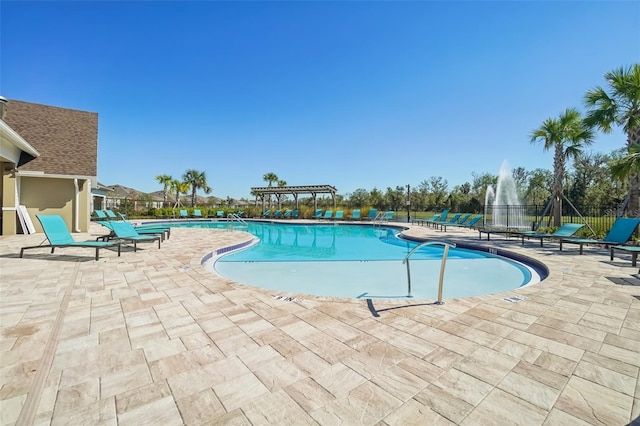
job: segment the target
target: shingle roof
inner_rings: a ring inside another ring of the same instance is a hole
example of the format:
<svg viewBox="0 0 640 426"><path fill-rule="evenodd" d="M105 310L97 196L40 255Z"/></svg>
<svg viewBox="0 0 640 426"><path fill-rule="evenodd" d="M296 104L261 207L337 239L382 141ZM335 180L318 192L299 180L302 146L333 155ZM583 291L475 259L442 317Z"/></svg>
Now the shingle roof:
<svg viewBox="0 0 640 426"><path fill-rule="evenodd" d="M88 176L97 176L97 157L98 113L89 112L56 107L15 100L7 100L5 122L40 153L40 157L34 159L19 166L20 170L39 171L49 174Z"/></svg>

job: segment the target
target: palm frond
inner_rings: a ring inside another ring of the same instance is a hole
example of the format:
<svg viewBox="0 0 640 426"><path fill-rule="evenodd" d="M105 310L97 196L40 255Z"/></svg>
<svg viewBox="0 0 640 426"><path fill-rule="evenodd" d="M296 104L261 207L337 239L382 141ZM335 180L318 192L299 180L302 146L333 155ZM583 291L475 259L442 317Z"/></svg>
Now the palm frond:
<svg viewBox="0 0 640 426"><path fill-rule="evenodd" d="M618 179L623 180L632 174L640 172L640 145L632 145L629 147L629 151L628 155L622 158L615 162L611 166L611 172L613 177Z"/></svg>

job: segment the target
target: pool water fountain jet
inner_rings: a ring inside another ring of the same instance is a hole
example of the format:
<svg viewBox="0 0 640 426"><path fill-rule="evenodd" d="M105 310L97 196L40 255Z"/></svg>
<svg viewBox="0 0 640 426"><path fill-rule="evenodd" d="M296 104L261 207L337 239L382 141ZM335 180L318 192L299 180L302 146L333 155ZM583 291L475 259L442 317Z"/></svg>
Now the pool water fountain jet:
<svg viewBox="0 0 640 426"><path fill-rule="evenodd" d="M520 201L514 179L508 163L505 159L501 166L495 190L491 184L487 188L485 199L485 215L488 225L498 227L521 228L528 228L525 223L524 216L522 209L522 202Z"/></svg>

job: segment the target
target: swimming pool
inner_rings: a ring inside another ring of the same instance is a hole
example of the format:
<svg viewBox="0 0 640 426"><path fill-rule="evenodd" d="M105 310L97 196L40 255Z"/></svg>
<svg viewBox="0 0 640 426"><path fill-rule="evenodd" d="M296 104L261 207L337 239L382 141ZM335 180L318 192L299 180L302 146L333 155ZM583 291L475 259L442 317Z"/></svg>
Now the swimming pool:
<svg viewBox="0 0 640 426"><path fill-rule="evenodd" d="M247 231L259 238L258 243L244 249L214 258L206 266L219 275L240 283L276 291L296 294L302 297L306 294L345 298L383 298L398 299L407 298L407 267L402 261L418 243L398 237L400 229L396 227L344 224L288 224L265 222L248 222ZM504 292L540 281L540 277L536 270L522 263L486 252L461 248L451 248L448 255L444 280L443 298L457 298ZM416 299L436 299L443 247L435 245L421 248L411 258L412 297ZM190 227L227 228L226 221L194 222L181 225Z"/></svg>

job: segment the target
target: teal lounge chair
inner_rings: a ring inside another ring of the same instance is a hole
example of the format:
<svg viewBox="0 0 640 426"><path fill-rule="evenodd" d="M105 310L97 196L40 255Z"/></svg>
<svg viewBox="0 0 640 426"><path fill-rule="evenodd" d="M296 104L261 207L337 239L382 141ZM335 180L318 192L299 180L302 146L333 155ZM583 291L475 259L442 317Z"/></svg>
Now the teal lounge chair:
<svg viewBox="0 0 640 426"><path fill-rule="evenodd" d="M263 218L267 218L270 217L270 213L271 213L270 209L268 209L264 211L262 215Z"/></svg>
<svg viewBox="0 0 640 426"><path fill-rule="evenodd" d="M430 226L436 223L438 223L443 224L447 222L447 219L449 211L448 209L444 209L435 219L430 219L423 221L429 226Z"/></svg>
<svg viewBox="0 0 640 426"><path fill-rule="evenodd" d="M479 234L479 239L481 239L483 233L487 235L487 240L490 240L490 236L494 234L505 235L508 237L518 232L516 229L512 229L500 227L494 227L488 226L490 227L484 227L478 228Z"/></svg>
<svg viewBox="0 0 640 426"><path fill-rule="evenodd" d="M373 208L369 210L367 218L371 221L375 220L377 216L377 209Z"/></svg>
<svg viewBox="0 0 640 426"><path fill-rule="evenodd" d="M290 209L286 209L283 215L283 218L291 218L292 212Z"/></svg>
<svg viewBox="0 0 640 426"><path fill-rule="evenodd" d="M351 220L360 220L360 209L355 209L352 211L352 215L348 218Z"/></svg>
<svg viewBox="0 0 640 426"><path fill-rule="evenodd" d="M394 211L389 211L385 212L381 219L381 220L387 222L394 218L393 217L395 213Z"/></svg>
<svg viewBox="0 0 640 426"><path fill-rule="evenodd" d="M170 237L170 227L161 225L149 225L135 226L131 224L139 235L159 235L162 241ZM97 223L107 228L110 232L109 234L99 237L95 240L107 241L111 239L116 238L116 235L112 225L114 223L110 221L98 221Z"/></svg>
<svg viewBox="0 0 640 426"><path fill-rule="evenodd" d="M462 213L456 213L449 219L444 218L446 219L444 221L440 220L435 220L437 221L429 222L433 225L437 226L445 224L450 224L457 223L460 218L462 215Z"/></svg>
<svg viewBox="0 0 640 426"><path fill-rule="evenodd" d="M299 218L300 211L298 210L300 209L295 209L292 214L292 218L296 219Z"/></svg>
<svg viewBox="0 0 640 426"><path fill-rule="evenodd" d="M472 215L469 213L465 213L456 220L454 221L451 220L447 222L449 223L440 224L441 229L443 228L441 227L448 225L448 224L459 225L457 226L464 225L470 219Z"/></svg>
<svg viewBox="0 0 640 426"><path fill-rule="evenodd" d="M434 215L427 219L421 218L423 219L414 219L412 220L412 224L424 225L424 223L428 222L432 222L438 220L440 216L440 214L434 214Z"/></svg>
<svg viewBox="0 0 640 426"><path fill-rule="evenodd" d="M182 218L188 218L188 214L186 209L181 209L179 213L181 219Z"/></svg>
<svg viewBox="0 0 640 426"><path fill-rule="evenodd" d="M470 213L465 213L455 222L453 223L458 224L463 224L467 222L472 216L472 214Z"/></svg>
<svg viewBox="0 0 640 426"><path fill-rule="evenodd" d="M626 243L631 237L640 223L640 218L617 218L612 227L603 239L570 238L560 238L560 250L562 250L564 244L568 243L575 244L579 244L579 254L583 254L583 246L587 244L622 245Z"/></svg>
<svg viewBox="0 0 640 426"><path fill-rule="evenodd" d="M203 216L201 212L202 211L198 209L194 209L193 213L193 217L196 218L202 218Z"/></svg>
<svg viewBox="0 0 640 426"><path fill-rule="evenodd" d="M99 248L117 247L119 257L121 252L121 247L120 242L115 241L111 242L88 241L84 242L75 241L62 217L58 215L35 215L41 224L44 232L49 243L48 245L42 245L25 247L21 248L20 255L22 259L24 250L36 248L51 247L51 253L54 253L55 248L70 247L78 247L95 248L95 260L99 259Z"/></svg>
<svg viewBox="0 0 640 426"><path fill-rule="evenodd" d="M468 229L476 228L476 224L483 218L483 215L477 215L466 222L464 223L457 223L441 224L441 230L444 230L446 233L447 227L470 228Z"/></svg>
<svg viewBox="0 0 640 426"><path fill-rule="evenodd" d="M107 209L108 210L104 210L109 220L118 220L118 216L111 210Z"/></svg>
<svg viewBox="0 0 640 426"><path fill-rule="evenodd" d="M274 212L273 217L274 218L278 219L282 217L282 211L279 209Z"/></svg>
<svg viewBox="0 0 640 426"><path fill-rule="evenodd" d="M323 217L323 210L321 209L316 209L315 214L311 217L314 219L319 219Z"/></svg>
<svg viewBox="0 0 640 426"><path fill-rule="evenodd" d="M614 250L618 250L627 252L631 254L631 266L637 266L637 261L638 253L640 253L640 246L632 246L619 245L615 246L610 246L610 260L613 261L614 259Z"/></svg>
<svg viewBox="0 0 640 426"><path fill-rule="evenodd" d="M540 246L543 247L543 241L546 239L555 239L564 237L568 237L572 236L576 232L584 226L584 224L571 223L567 223L558 228L555 232L551 233L546 233L528 232L530 231L522 232L515 232L511 235L521 236L523 245L525 238L531 238L540 240Z"/></svg>
<svg viewBox="0 0 640 426"><path fill-rule="evenodd" d="M224 216L224 211L217 211L216 213L216 217L219 218L223 218Z"/></svg>
<svg viewBox="0 0 640 426"><path fill-rule="evenodd" d="M97 220L106 220L109 218L103 210L95 210L94 212L96 215Z"/></svg>
<svg viewBox="0 0 640 426"><path fill-rule="evenodd" d="M331 219L333 214L333 211L331 210L326 210L324 214L323 219Z"/></svg>
<svg viewBox="0 0 640 426"><path fill-rule="evenodd" d="M149 242L158 241L158 248L160 248L161 238L160 236L152 235L143 235L139 234L133 226L128 222L122 222L112 222L111 225L116 238L120 240L132 242L134 246L134 252L137 251L137 242Z"/></svg>
<svg viewBox="0 0 640 426"><path fill-rule="evenodd" d="M164 241L165 238L170 239L171 227L165 224L158 224L150 223L148 224L138 225L136 226L132 224L137 232L142 235L147 234L157 234L161 233L164 235L162 239Z"/></svg>
<svg viewBox="0 0 640 426"><path fill-rule="evenodd" d="M343 218L344 213L343 210L340 210L336 211L334 218L336 220L342 220Z"/></svg>

